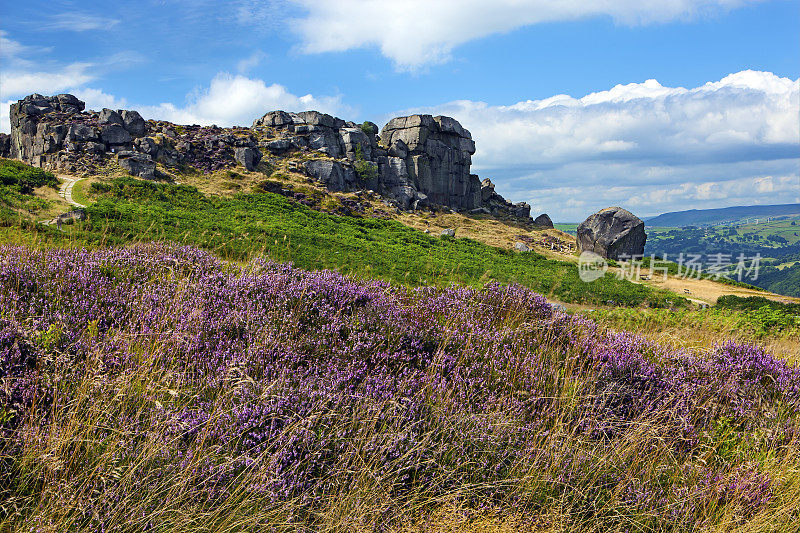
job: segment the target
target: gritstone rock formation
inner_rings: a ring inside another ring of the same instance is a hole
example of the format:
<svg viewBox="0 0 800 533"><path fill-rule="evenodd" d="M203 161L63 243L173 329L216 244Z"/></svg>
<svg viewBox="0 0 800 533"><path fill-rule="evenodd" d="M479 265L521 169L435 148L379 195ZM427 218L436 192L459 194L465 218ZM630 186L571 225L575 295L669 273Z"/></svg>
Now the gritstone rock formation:
<svg viewBox="0 0 800 533"><path fill-rule="evenodd" d="M628 211L619 207L608 207L592 215L578 226L576 239L579 251L591 251L603 257L611 259L630 259L631 257L643 255L646 238L643 221Z"/></svg>
<svg viewBox="0 0 800 533"><path fill-rule="evenodd" d="M552 221L547 214L540 214L534 221L535 225L547 228L554 228Z"/></svg>
<svg viewBox="0 0 800 533"><path fill-rule="evenodd" d="M248 171L255 169L263 157L278 158L301 152L304 161L296 168L334 191L373 190L404 210L438 206L475 214L485 214L527 223L531 222L529 205L525 203L512 204L495 192L493 183L470 173L471 157L476 150L470 133L455 120L445 116L414 115L392 119L378 135L378 126L368 121L360 125L316 111L296 113L272 111L255 120L251 128L226 128L176 125L161 121L145 120L135 111L120 110L84 111L85 104L72 95L44 96L35 93L11 106L11 138L0 137L0 155L6 154L42 168L72 172L91 172L113 158L130 174L151 180L157 177L156 162L167 168L187 166L206 172L242 165Z"/></svg>

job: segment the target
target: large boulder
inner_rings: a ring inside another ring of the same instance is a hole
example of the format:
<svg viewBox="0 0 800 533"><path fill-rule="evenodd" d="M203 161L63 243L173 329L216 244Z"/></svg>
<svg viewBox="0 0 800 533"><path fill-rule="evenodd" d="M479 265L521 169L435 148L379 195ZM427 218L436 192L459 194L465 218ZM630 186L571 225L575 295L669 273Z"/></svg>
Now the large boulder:
<svg viewBox="0 0 800 533"><path fill-rule="evenodd" d="M123 121L124 128L134 137L143 137L147 132L147 126L145 121L141 115L137 111L121 110L120 115Z"/></svg>
<svg viewBox="0 0 800 533"><path fill-rule="evenodd" d="M357 177L355 171L349 166L344 166L337 161L323 160L313 160L305 163L304 169L307 175L320 182L330 189L336 191L343 191L352 189L357 182Z"/></svg>
<svg viewBox="0 0 800 533"><path fill-rule="evenodd" d="M44 155L57 152L63 148L67 130L63 122L73 115L83 111L85 104L73 96L66 94L49 97L38 94L32 94L18 101L10 106L10 117L11 132L8 155L30 164L50 166L51 160Z"/></svg>
<svg viewBox="0 0 800 533"><path fill-rule="evenodd" d="M237 162L244 166L247 171L253 171L262 158L261 153L256 149L245 146L243 147L235 147L235 158Z"/></svg>
<svg viewBox="0 0 800 533"><path fill-rule="evenodd" d="M103 108L100 112L98 116L98 122L101 124L116 124L124 127L124 121L122 117L119 112L107 108Z"/></svg>
<svg viewBox="0 0 800 533"><path fill-rule="evenodd" d="M289 113L280 110L269 112L253 122L253 128L260 127L269 127L282 128L294 123L293 122L293 118Z"/></svg>
<svg viewBox="0 0 800 533"><path fill-rule="evenodd" d="M547 214L541 214L533 221L535 225L542 227L549 228L554 228L553 222Z"/></svg>
<svg viewBox="0 0 800 533"><path fill-rule="evenodd" d="M155 178L155 171L156 167L155 163L149 155L132 151L123 151L118 153L118 165L132 175L151 180Z"/></svg>
<svg viewBox="0 0 800 533"><path fill-rule="evenodd" d="M93 127L83 124L73 124L69 126L67 134L67 140L74 142L94 142L98 141L100 137L97 131Z"/></svg>
<svg viewBox="0 0 800 533"><path fill-rule="evenodd" d="M646 239L646 234L644 230L644 222L628 211L620 207L608 207L590 216L578 226L576 240L579 251L591 251L605 258L619 260L643 255Z"/></svg>
<svg viewBox="0 0 800 533"><path fill-rule="evenodd" d="M104 142L109 145L124 145L129 143L133 140L130 134L121 124L112 123L103 127L101 137Z"/></svg>

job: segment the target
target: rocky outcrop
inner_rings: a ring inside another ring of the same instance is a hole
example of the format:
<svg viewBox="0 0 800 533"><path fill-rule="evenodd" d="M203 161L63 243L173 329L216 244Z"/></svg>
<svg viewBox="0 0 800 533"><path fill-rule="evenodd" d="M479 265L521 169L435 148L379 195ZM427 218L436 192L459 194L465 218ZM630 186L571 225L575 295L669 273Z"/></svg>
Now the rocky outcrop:
<svg viewBox="0 0 800 533"><path fill-rule="evenodd" d="M554 228L553 222L547 214L542 214L534 219L533 223L538 226L551 229Z"/></svg>
<svg viewBox="0 0 800 533"><path fill-rule="evenodd" d="M189 165L201 171L212 171L241 164L248 170L253 170L262 157L254 135L246 128L223 129L215 127L179 126L159 121L146 121L137 111L104 109L98 112L85 110L85 104L70 94L51 97L34 94L12 105L10 113L12 132L10 137L8 155L39 167L70 172L90 172L116 158L121 167L133 175L152 180L156 176L155 165L157 161L167 166Z"/></svg>
<svg viewBox="0 0 800 533"><path fill-rule="evenodd" d="M8 155L42 168L72 172L91 172L112 160L132 175L153 180L158 174L157 163L169 168L188 166L201 171L208 172L240 165L249 171L255 170L265 156L273 161L294 152L303 152L303 161L294 167L332 190L341 191L375 190L398 208L406 210L436 207L530 223L530 206L525 203L512 204L495 192L493 183L469 172L475 145L470 133L454 119L442 116L414 115L392 119L380 132L377 125L369 121L360 125L317 111L294 113L271 111L256 120L250 128L203 127L195 125L180 126L163 121L145 120L137 111L104 109L100 111L85 111L85 104L71 95L45 96L33 94L11 106L12 134L6 142L0 135L0 156L6 146Z"/></svg>
<svg viewBox="0 0 800 533"><path fill-rule="evenodd" d="M619 207L608 207L592 215L578 226L576 239L579 251L590 251L609 259L628 259L643 255L646 239L644 228L644 222L628 211Z"/></svg>
<svg viewBox="0 0 800 533"><path fill-rule="evenodd" d="M379 167L398 166L400 160L404 162L409 184L417 191L425 195L430 203L461 209L471 210L481 206L481 184L477 176L470 174L471 157L475 152L475 144L470 135L457 121L449 117L424 115L413 115L391 119L381 132L381 141L388 149L388 154L377 159Z"/></svg>
<svg viewBox="0 0 800 533"><path fill-rule="evenodd" d="M9 158L11 157L11 139L10 135L6 134L0 133L0 157Z"/></svg>

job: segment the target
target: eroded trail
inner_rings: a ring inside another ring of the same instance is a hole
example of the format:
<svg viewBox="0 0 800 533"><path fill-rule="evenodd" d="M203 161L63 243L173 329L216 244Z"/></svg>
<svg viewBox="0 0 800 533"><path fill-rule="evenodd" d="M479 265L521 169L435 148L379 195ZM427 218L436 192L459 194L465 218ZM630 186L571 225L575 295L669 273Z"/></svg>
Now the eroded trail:
<svg viewBox="0 0 800 533"><path fill-rule="evenodd" d="M85 178L76 178L65 175L58 175L58 177L62 182L60 187L59 194L68 203L76 207L83 208L86 206L75 201L72 197L72 191L75 184Z"/></svg>

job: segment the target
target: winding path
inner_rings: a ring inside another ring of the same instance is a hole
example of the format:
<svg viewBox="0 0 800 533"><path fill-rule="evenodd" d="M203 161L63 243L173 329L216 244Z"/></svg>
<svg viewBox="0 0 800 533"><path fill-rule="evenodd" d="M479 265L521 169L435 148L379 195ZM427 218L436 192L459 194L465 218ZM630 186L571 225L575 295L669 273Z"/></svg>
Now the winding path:
<svg viewBox="0 0 800 533"><path fill-rule="evenodd" d="M60 187L59 194L68 203L76 207L81 208L87 207L84 205L80 204L73 200L72 195L72 191L75 184L85 178L75 178L68 176L64 175L60 175L57 177L64 181L63 182Z"/></svg>

